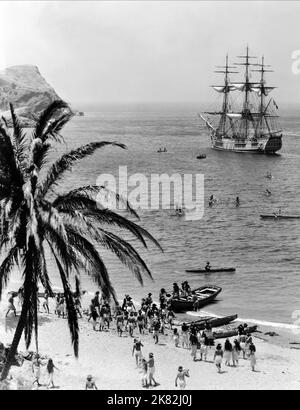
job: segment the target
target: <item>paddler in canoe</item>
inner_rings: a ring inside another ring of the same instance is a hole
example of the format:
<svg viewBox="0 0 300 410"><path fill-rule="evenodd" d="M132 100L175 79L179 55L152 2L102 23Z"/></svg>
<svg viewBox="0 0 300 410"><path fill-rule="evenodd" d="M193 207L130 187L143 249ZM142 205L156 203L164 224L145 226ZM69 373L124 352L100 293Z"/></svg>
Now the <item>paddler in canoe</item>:
<svg viewBox="0 0 300 410"><path fill-rule="evenodd" d="M173 287L172 296L175 298L179 298L180 294L180 289L177 283L173 283Z"/></svg>
<svg viewBox="0 0 300 410"><path fill-rule="evenodd" d="M210 271L211 269L211 265L209 261L208 261L205 267L206 272L207 271Z"/></svg>
<svg viewBox="0 0 300 410"><path fill-rule="evenodd" d="M273 211L273 214L275 218L278 218L276 217L281 216L281 208L279 208L278 211Z"/></svg>

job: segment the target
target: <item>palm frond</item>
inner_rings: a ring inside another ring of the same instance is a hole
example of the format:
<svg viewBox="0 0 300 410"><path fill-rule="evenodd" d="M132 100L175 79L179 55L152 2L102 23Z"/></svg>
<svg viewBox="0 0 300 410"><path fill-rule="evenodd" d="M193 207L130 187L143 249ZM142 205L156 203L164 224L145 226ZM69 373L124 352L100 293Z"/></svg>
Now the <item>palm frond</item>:
<svg viewBox="0 0 300 410"><path fill-rule="evenodd" d="M39 138L43 142L51 135L47 132L53 120L62 115L63 110L70 110L69 105L65 102L61 100L55 100L43 111L38 120L36 124L35 129L33 133L33 139Z"/></svg>
<svg viewBox="0 0 300 410"><path fill-rule="evenodd" d="M43 286L45 290L48 294L50 297L54 297L54 291L53 293L51 282L48 273L47 265L45 255L44 247L42 245L40 249L41 266L40 279Z"/></svg>
<svg viewBox="0 0 300 410"><path fill-rule="evenodd" d="M130 232L136 238L147 248L147 246L144 237L151 241L162 251L161 247L157 240L146 230L128 219L108 209L99 209L96 201L88 197L76 194L76 196L71 196L65 197L65 201L61 200L57 207L58 211L66 213L66 215L72 216L72 211L81 211L73 215L76 217L83 217L95 222L98 224L103 224L114 225Z"/></svg>
<svg viewBox="0 0 300 410"><path fill-rule="evenodd" d="M40 184L38 192L38 197L45 197L45 196L52 185L57 183L62 177L65 172L69 170L73 167L75 163L88 156L92 155L95 151L108 145L121 147L121 148L125 149L125 145L114 142L101 141L103 142L94 142L84 145L65 154L57 161L51 166L49 171L44 181Z"/></svg>
<svg viewBox="0 0 300 410"><path fill-rule="evenodd" d="M0 268L0 301L1 299L3 290L7 285L9 280L10 274L14 266L18 265L19 248L17 246L13 246L9 251L7 255L2 262Z"/></svg>
<svg viewBox="0 0 300 410"><path fill-rule="evenodd" d="M59 260L55 255L55 253L53 253L55 257L56 264L58 268L62 282L63 286L66 305L68 316L68 323L70 331L72 344L73 345L74 353L76 358L78 357L79 343L79 330L77 312L74 303L73 297L67 277Z"/></svg>
<svg viewBox="0 0 300 410"><path fill-rule="evenodd" d="M102 246L110 251L117 256L120 261L136 276L141 285L143 285L143 278L142 274L146 273L149 278L153 280L152 275L149 269L144 261L139 254L130 243L116 235L103 229L99 228L97 230L97 235L93 235L93 239Z"/></svg>
<svg viewBox="0 0 300 410"><path fill-rule="evenodd" d="M77 231L71 226L67 226L66 228L69 242L72 247L77 250L77 252L83 256L84 260L88 262L88 266L86 268L87 273L91 276L95 282L101 289L104 295L108 299L113 298L116 303L117 300L116 295L113 287L110 281L108 273L105 265L98 252L92 243Z"/></svg>
<svg viewBox="0 0 300 410"><path fill-rule="evenodd" d="M86 185L88 186L83 186L72 190L68 192L58 196L55 199L52 203L53 206L58 207L63 203L69 200L69 199L78 195L83 195L89 198L96 199L97 201L97 195L104 190L106 194L109 195L112 200L116 200L116 204L121 206L132 215L139 220L140 218L136 211L132 208L128 200L127 200L117 193L116 193L104 186L94 185Z"/></svg>
<svg viewBox="0 0 300 410"><path fill-rule="evenodd" d="M23 185L24 181L23 177L17 165L15 156L14 149L12 142L4 127L0 123L0 164L1 174L6 173L7 177L6 181L13 187L15 191Z"/></svg>
<svg viewBox="0 0 300 410"><path fill-rule="evenodd" d="M26 158L27 160L28 151L27 153L28 148L26 140L26 136L22 128L19 120L15 113L14 109L12 104L10 104L10 108L12 120L13 128L13 144L15 151L15 155L20 169L24 176L25 171L27 168L27 163Z"/></svg>

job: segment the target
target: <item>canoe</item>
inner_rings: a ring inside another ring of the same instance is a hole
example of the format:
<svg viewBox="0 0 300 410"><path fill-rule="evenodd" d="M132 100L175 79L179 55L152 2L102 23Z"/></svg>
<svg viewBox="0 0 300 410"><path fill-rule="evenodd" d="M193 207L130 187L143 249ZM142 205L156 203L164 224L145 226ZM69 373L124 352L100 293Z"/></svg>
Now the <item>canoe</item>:
<svg viewBox="0 0 300 410"><path fill-rule="evenodd" d="M207 273L224 272L235 272L236 270L236 268L231 267L229 268L212 268L208 270L204 269L189 269L185 271L188 273Z"/></svg>
<svg viewBox="0 0 300 410"><path fill-rule="evenodd" d="M263 214L259 216L263 219L300 219L300 215L277 215L277 216L273 214Z"/></svg>
<svg viewBox="0 0 300 410"><path fill-rule="evenodd" d="M234 328L236 329L227 330L219 332L213 332L213 335L215 339L229 338L238 335L238 328ZM257 326L255 325L256 326L252 326L245 329L245 333L248 334L255 332L257 330Z"/></svg>
<svg viewBox="0 0 300 410"><path fill-rule="evenodd" d="M206 328L206 324L208 324L213 328L217 327L224 326L230 323L238 318L238 315L237 314L233 315L218 318L214 317L209 319L204 318L203 320L200 320L189 324L191 325L193 324L197 329L198 330L203 330Z"/></svg>
<svg viewBox="0 0 300 410"><path fill-rule="evenodd" d="M218 286L208 284L193 290L198 300L194 301L192 296L176 298L173 298L170 300L172 309L176 312L180 312L198 309L212 302L218 295L222 290L222 288Z"/></svg>

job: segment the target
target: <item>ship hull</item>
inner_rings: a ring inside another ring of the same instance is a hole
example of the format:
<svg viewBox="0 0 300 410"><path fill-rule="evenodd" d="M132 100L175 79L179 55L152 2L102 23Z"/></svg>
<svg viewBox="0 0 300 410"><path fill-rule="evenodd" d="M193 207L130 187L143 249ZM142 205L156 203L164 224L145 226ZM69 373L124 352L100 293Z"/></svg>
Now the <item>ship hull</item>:
<svg viewBox="0 0 300 410"><path fill-rule="evenodd" d="M274 154L280 150L282 146L282 136L281 135L277 136L272 136L264 139L260 139L257 143L250 140L239 142L233 139L227 138L217 138L212 137L212 148L216 150L225 151L229 151L239 153L244 153L263 154L270 155Z"/></svg>

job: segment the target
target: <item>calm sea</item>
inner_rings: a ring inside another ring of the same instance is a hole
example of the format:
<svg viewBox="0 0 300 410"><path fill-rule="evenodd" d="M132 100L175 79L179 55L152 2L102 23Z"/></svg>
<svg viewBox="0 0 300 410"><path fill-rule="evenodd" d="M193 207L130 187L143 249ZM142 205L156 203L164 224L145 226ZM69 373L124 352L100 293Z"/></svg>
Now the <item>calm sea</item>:
<svg viewBox="0 0 300 410"><path fill-rule="evenodd" d="M108 148L98 152L73 170L64 181L63 188L70 188L78 184L94 184L101 173L111 173L117 177L119 165L127 166L129 176L135 173L141 173L149 177L151 173L205 174L205 216L199 221L187 221L183 218L173 217L169 210L140 210L141 225L150 231L163 247L163 254L150 244L148 252L137 246L150 268L155 282L145 278L144 287L113 257L103 252L112 280L120 298L129 292L137 301L150 291L156 298L161 287L171 288L173 282L187 280L193 288L209 282L221 286L223 290L216 303L207 307L208 311L222 315L238 313L241 318L250 318L274 322L293 323L292 312L300 308L300 221L263 221L258 214L271 212L280 207L284 213L300 215L300 121L299 110L293 108L282 110L281 125L284 131L283 148L278 156L251 155L221 152L210 149L210 141L205 129L197 117L200 107L191 104L175 105L152 105L106 106L98 107L97 112L85 112L85 117L75 117L65 130L66 148L71 148L91 141L100 140L118 141L127 144L128 150ZM236 274L221 273L206 275L185 273L185 269L202 266L209 260L214 266L233 266L237 268ZM208 207L208 197L213 194L220 202L212 208ZM96 287L84 277L84 288L94 291ZM201 152L207 155L207 159L199 160L195 157ZM236 196L240 196L241 206L236 208L234 202ZM156 153L159 147L166 147L168 152L163 154ZM266 197L264 193L267 187L272 191L272 197ZM274 177L270 180L265 178L266 172L271 172Z"/></svg>

